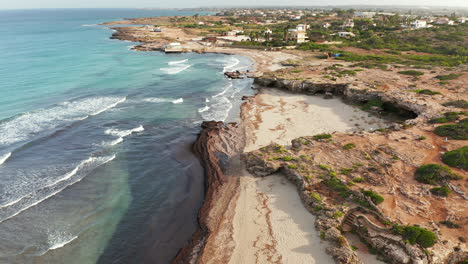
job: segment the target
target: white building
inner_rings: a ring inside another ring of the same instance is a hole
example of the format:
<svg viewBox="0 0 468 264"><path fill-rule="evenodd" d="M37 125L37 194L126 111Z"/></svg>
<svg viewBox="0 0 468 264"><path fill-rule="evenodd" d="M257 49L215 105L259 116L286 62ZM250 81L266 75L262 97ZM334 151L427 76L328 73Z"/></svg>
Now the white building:
<svg viewBox="0 0 468 264"><path fill-rule="evenodd" d="M449 25L453 25L454 23L454 21L453 21L448 18L438 18L435 22L436 24L440 24L440 25L444 24Z"/></svg>
<svg viewBox="0 0 468 264"><path fill-rule="evenodd" d="M296 26L296 30L301 31L307 31L305 30L309 29L309 25L301 24L300 24Z"/></svg>
<svg viewBox="0 0 468 264"><path fill-rule="evenodd" d="M307 41L307 36L305 31L299 31L296 29L292 29L288 30L289 34L288 35L288 40L290 41L294 41L297 43L303 43Z"/></svg>
<svg viewBox="0 0 468 264"><path fill-rule="evenodd" d="M354 17L361 18L372 18L377 14L374 12L355 12L354 15Z"/></svg>
<svg viewBox="0 0 468 264"><path fill-rule="evenodd" d="M411 27L417 29L422 28L426 28L427 26L427 22L423 20L416 20L412 22L411 23Z"/></svg>
<svg viewBox="0 0 468 264"><path fill-rule="evenodd" d="M466 18L464 17L459 17L457 21L459 23L465 23L466 22Z"/></svg>
<svg viewBox="0 0 468 264"><path fill-rule="evenodd" d="M344 28L352 28L354 27L354 23L352 19L348 19L350 20L346 20L342 26Z"/></svg>
<svg viewBox="0 0 468 264"><path fill-rule="evenodd" d="M320 25L322 26L320 27L324 28L328 28L332 25L330 23L326 22Z"/></svg>
<svg viewBox="0 0 468 264"><path fill-rule="evenodd" d="M339 32L337 33L339 37L349 38L350 37L355 37L355 34L351 32Z"/></svg>

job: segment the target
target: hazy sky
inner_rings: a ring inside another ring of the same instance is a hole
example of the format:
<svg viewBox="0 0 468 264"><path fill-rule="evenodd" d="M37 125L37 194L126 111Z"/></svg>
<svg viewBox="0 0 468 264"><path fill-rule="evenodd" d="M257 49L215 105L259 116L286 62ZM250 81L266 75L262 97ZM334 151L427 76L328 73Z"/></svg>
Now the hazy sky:
<svg viewBox="0 0 468 264"><path fill-rule="evenodd" d="M183 7L218 6L224 6L228 5L243 6L254 5L258 6L263 5L301 5L305 6L316 5L349 5L353 4L362 5L396 5L447 6L468 6L468 0L415 0L411 1L405 0L325 0L291 0L287 1L283 0L237 0L233 1L199 0L171 0L167 1L157 0L0 0L0 9L25 8L67 8L106 7L124 8L125 7L133 8L152 7L157 8L174 7L179 8Z"/></svg>

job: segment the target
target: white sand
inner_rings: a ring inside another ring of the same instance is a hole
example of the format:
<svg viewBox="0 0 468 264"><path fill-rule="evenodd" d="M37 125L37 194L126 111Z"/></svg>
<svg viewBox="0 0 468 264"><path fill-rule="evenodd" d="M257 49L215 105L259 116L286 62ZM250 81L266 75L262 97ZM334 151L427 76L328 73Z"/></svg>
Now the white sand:
<svg viewBox="0 0 468 264"><path fill-rule="evenodd" d="M273 89L264 89L256 98L255 108L248 115L250 120L257 120L250 123L247 132L249 143L246 151L252 151L273 142L284 145L290 145L292 139L304 136L310 136L321 133L331 133L336 131L343 132L348 132L361 129L372 130L385 126L384 122L376 117L369 117L369 113L363 111L356 107L345 104L338 98L332 99L324 99L320 96L310 96L288 93Z"/></svg>
<svg viewBox="0 0 468 264"><path fill-rule="evenodd" d="M327 264L335 262L325 252L326 243L321 241L318 233L314 227L315 217L306 210L302 204L295 186L280 175L273 175L263 178L255 178L244 170L241 176L241 188L233 223L235 248L229 263L234 264L267 263L292 263L296 264L307 263ZM369 118L367 113L343 103L338 99L327 100L320 97L290 94L273 89L269 89L256 96L254 106L248 113L244 113L244 120L246 124L248 141L246 151L254 150L273 142L289 145L291 140L298 137L337 131L343 132L352 130L360 127L364 129L374 129L384 125L374 117ZM359 127L354 126L359 123Z"/></svg>

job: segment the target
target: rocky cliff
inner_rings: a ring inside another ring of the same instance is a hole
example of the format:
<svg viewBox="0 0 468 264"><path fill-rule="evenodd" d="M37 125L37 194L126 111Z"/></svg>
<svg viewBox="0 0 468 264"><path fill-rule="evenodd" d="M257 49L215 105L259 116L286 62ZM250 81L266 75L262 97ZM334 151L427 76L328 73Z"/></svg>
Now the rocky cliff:
<svg viewBox="0 0 468 264"><path fill-rule="evenodd" d="M211 121L202 123L202 130L193 146L193 151L198 157L205 170L205 201L199 213L199 228L190 241L179 253L173 261L173 263L216 263L229 258L231 252L230 248L235 247L230 237L232 230L231 221L234 210L228 210L235 206L236 198L238 194L239 178L230 176L230 171L235 170L238 165L239 155L244 146L244 141L242 137L242 130L240 126L234 123L230 123L226 125L222 122ZM226 233L226 238L221 241L215 241L224 236L214 235L221 231Z"/></svg>

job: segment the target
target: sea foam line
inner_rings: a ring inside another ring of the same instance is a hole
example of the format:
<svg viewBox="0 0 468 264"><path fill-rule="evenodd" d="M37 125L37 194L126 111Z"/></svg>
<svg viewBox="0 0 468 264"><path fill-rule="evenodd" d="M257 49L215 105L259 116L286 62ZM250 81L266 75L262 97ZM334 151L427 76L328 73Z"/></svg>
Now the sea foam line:
<svg viewBox="0 0 468 264"><path fill-rule="evenodd" d="M10 157L12 153L10 152L0 157L0 165L5 163Z"/></svg>
<svg viewBox="0 0 468 264"><path fill-rule="evenodd" d="M35 111L23 113L0 123L0 145L6 145L27 140L32 140L47 133L53 132L57 129L74 122L86 119L99 114L112 108L125 101L127 97L93 97L74 101L63 102L49 108L41 109Z"/></svg>
<svg viewBox="0 0 468 264"><path fill-rule="evenodd" d="M184 63L188 62L188 59L183 59L185 60L176 61L172 61L168 62L168 65L175 65Z"/></svg>
<svg viewBox="0 0 468 264"><path fill-rule="evenodd" d="M112 146L116 145L122 142L123 142L124 138L136 132L139 132L144 131L144 127L141 125L133 129L127 130L108 129L108 130L105 131L105 134L116 136L118 137L118 138L108 143L107 144L107 145Z"/></svg>
<svg viewBox="0 0 468 264"><path fill-rule="evenodd" d="M193 65L181 65L181 66L166 68L160 68L161 71L165 72L165 73L170 75L174 75L186 70L192 66Z"/></svg>
<svg viewBox="0 0 468 264"><path fill-rule="evenodd" d="M174 104L184 103L183 102L183 98L174 99L168 98L148 97L150 98L147 98L143 99L143 101L151 103L157 103L170 102Z"/></svg>
<svg viewBox="0 0 468 264"><path fill-rule="evenodd" d="M50 187L55 186L61 182L71 178L72 176L76 174L78 170L86 164L96 160L102 159L102 163L98 164L93 170L107 163L108 162L113 160L117 156L113 155L111 156L98 158L94 157L91 157L86 160L82 162L77 166L70 172L68 173L62 178L57 181L46 186L41 188L40 190ZM55 191L43 197L31 204L0 220L0 224L1 223L18 215L28 209L35 206L40 203L49 198L54 196L62 191L68 187L82 180L86 175L73 181L66 185L59 188ZM16 200L15 204L33 194L31 193L17 200ZM9 205L14 205L10 201ZM2 206L3 209L7 206Z"/></svg>
<svg viewBox="0 0 468 264"><path fill-rule="evenodd" d="M237 66L240 62L237 58L233 57L230 58L234 58L230 60L234 62L228 65L223 68L223 72L225 72L229 70L233 70L235 66Z"/></svg>

